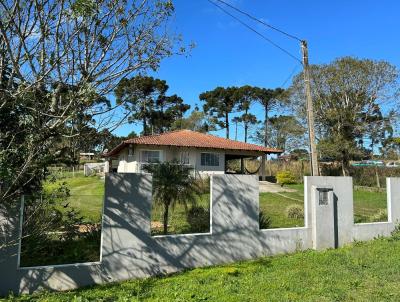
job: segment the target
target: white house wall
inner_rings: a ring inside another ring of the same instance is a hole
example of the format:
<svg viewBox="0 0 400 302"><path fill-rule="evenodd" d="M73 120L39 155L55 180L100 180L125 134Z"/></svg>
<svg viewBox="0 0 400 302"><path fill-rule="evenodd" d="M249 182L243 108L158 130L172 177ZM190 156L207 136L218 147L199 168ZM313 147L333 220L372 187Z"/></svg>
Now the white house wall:
<svg viewBox="0 0 400 302"><path fill-rule="evenodd" d="M180 152L189 152L189 163L194 169L196 173L202 175L206 174L210 175L219 174L224 174L225 168L225 152L217 150L189 148L183 148L159 146L137 145L133 147L133 156L128 156L128 147L124 148L118 155L118 162L117 173L136 173L140 172L139 164L142 163L141 152L147 150L156 150L161 152L160 157L160 161L167 161L180 160ZM219 166L201 166L201 153L213 153L219 155Z"/></svg>

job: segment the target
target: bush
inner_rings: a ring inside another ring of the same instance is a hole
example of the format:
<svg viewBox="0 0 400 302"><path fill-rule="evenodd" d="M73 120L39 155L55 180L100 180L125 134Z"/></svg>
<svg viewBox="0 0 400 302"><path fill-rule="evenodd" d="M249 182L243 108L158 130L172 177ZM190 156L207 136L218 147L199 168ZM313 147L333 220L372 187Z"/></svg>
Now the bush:
<svg viewBox="0 0 400 302"><path fill-rule="evenodd" d="M301 205L294 204L287 207L286 212L287 218L300 219L304 218L304 212L303 207L299 206Z"/></svg>
<svg viewBox="0 0 400 302"><path fill-rule="evenodd" d="M387 211L386 209L380 209L376 214L371 217L371 222L382 222L387 221L388 218Z"/></svg>
<svg viewBox="0 0 400 302"><path fill-rule="evenodd" d="M209 232L210 226L210 214L209 209L199 206L194 206L190 208L190 209L187 213L187 221L190 226L190 232L199 233Z"/></svg>
<svg viewBox="0 0 400 302"><path fill-rule="evenodd" d="M378 174L380 185L383 189L386 185L386 177L400 177L400 168L376 167L372 166L360 167L349 166L349 173L352 178L353 176L353 184L357 186L377 187L377 179L376 175ZM340 165L334 165L330 166L326 165L322 165L321 170L321 174L325 176L342 176L342 169Z"/></svg>
<svg viewBox="0 0 400 302"><path fill-rule="evenodd" d="M259 228L262 229L269 229L271 225L271 218L267 215L262 212L259 212Z"/></svg>
<svg viewBox="0 0 400 302"><path fill-rule="evenodd" d="M279 173L278 171L276 178L277 176L277 182L282 186L286 184L295 184L296 182L295 176L294 176L292 172L288 171L280 171Z"/></svg>

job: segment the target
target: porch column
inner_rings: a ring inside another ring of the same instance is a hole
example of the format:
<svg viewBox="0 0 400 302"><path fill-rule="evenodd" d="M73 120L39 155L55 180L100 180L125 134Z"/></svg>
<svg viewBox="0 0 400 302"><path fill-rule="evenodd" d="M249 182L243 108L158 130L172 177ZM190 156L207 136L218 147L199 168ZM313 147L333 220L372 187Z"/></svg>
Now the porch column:
<svg viewBox="0 0 400 302"><path fill-rule="evenodd" d="M241 173L242 175L245 174L244 171L244 158L242 157L240 158L241 166Z"/></svg>
<svg viewBox="0 0 400 302"><path fill-rule="evenodd" d="M265 161L267 154L263 154L262 156L261 167L261 180L265 180L266 178L265 168L266 160Z"/></svg>

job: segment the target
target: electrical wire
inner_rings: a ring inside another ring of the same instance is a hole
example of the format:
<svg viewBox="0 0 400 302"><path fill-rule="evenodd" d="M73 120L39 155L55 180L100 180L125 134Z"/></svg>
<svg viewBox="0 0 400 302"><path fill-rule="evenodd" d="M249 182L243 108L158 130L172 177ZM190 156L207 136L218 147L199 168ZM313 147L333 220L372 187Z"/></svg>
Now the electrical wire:
<svg viewBox="0 0 400 302"><path fill-rule="evenodd" d="M297 70L299 66L300 65L296 64L293 69L289 76L286 79L282 84L280 87L284 87L287 83L293 76L294 74Z"/></svg>
<svg viewBox="0 0 400 302"><path fill-rule="evenodd" d="M237 21L247 28L255 33L275 47L277 48L289 56L293 59L301 63L302 65L302 61L294 55L268 38L264 35L256 30L246 23L234 15L232 14L216 3L210 0L206 0L209 2ZM216 0L219 1L221 0Z"/></svg>
<svg viewBox="0 0 400 302"><path fill-rule="evenodd" d="M242 14L259 23L280 33L287 36L288 37L296 40L300 42L303 40L299 38L282 30L267 23L262 20L255 17L248 13L243 11L236 7L222 0L215 0L233 9Z"/></svg>

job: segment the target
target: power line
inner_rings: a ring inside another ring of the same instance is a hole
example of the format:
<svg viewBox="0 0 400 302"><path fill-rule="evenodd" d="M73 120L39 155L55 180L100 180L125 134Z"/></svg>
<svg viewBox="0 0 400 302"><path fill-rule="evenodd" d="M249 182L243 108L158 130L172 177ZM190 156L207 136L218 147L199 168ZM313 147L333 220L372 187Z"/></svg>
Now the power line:
<svg viewBox="0 0 400 302"><path fill-rule="evenodd" d="M297 70L299 66L300 65L296 64L293 69L289 76L286 79L280 87L284 87L288 81L292 78L294 74Z"/></svg>
<svg viewBox="0 0 400 302"><path fill-rule="evenodd" d="M217 1L224 4L225 5L248 17L253 20L261 24L278 32L288 37L296 40L300 42L303 40L299 38L282 30L267 23L262 20L255 17L248 13L243 11L236 7L222 0L215 0Z"/></svg>
<svg viewBox="0 0 400 302"><path fill-rule="evenodd" d="M232 14L216 3L210 0L206 0L211 3L218 8L228 15L233 18L247 28L252 31L271 44L282 51L295 60L301 63L302 63L302 61L294 55L268 38L264 35L256 30L246 23L234 15ZM216 0L218 1L220 0Z"/></svg>

